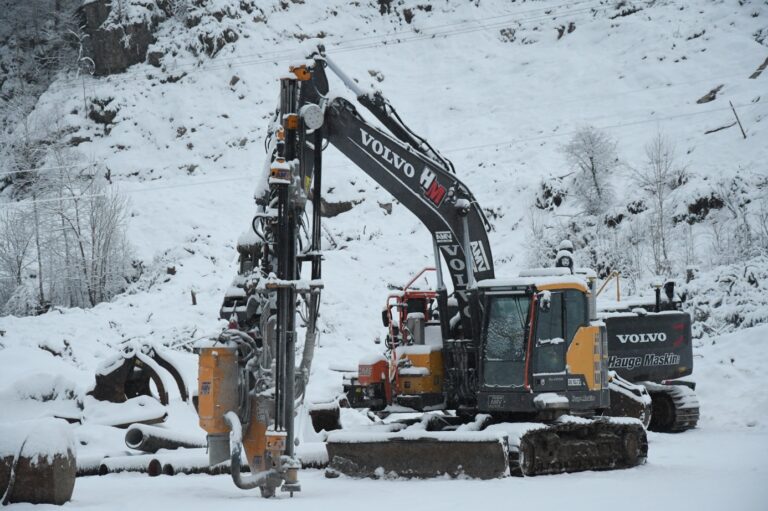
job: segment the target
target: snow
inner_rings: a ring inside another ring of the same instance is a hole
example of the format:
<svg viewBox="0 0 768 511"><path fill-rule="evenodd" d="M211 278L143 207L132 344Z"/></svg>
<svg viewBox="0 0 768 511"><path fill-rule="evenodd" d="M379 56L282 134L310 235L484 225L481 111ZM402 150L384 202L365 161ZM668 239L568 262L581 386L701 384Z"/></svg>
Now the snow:
<svg viewBox="0 0 768 511"><path fill-rule="evenodd" d="M477 287L482 288L509 287L523 287L532 285L539 287L561 285L572 285L582 287L585 291L588 290L587 284L583 278L576 276L559 276L557 277L531 277L503 278L485 279L477 282Z"/></svg>
<svg viewBox="0 0 768 511"><path fill-rule="evenodd" d="M164 406L155 399L148 396L138 396L123 403L114 403L98 400L88 395L85 400L84 420L96 424L115 426L162 418L167 412Z"/></svg>
<svg viewBox="0 0 768 511"><path fill-rule="evenodd" d="M496 441L500 442L504 440L504 434L496 430L487 429L483 431L449 431L445 432L431 431L415 428L408 428L402 431L392 432L346 431L334 431L329 433L327 442L338 443L370 443L387 442L393 440L414 440L427 439L448 442L491 442Z"/></svg>
<svg viewBox="0 0 768 511"><path fill-rule="evenodd" d="M48 418L44 419L8 422L4 420L0 422L0 458L18 456L29 457L33 465L43 461L52 462L55 455L65 456L70 455L76 456L77 450L73 433L73 428L63 420Z"/></svg>
<svg viewBox="0 0 768 511"><path fill-rule="evenodd" d="M523 278L530 277L539 277L562 276L570 276L572 273L569 268L553 267L549 268L535 268L523 270L519 272L519 277Z"/></svg>
<svg viewBox="0 0 768 511"><path fill-rule="evenodd" d="M566 341L562 338L556 337L557 338L545 339L539 339L536 341L538 345L548 345L546 344L554 345L561 344L565 342Z"/></svg>
<svg viewBox="0 0 768 511"><path fill-rule="evenodd" d="M111 97L119 113L109 134L82 115L83 83L62 81L42 97L31 120L32 125L58 119L92 139L76 148L85 157L103 164L132 203L127 232L146 271L127 293L91 309L54 310L37 318L0 317L0 407L3 421L71 414L86 416L85 425L71 427L79 443L79 462L126 452L122 431L97 424L122 411L169 413L165 426L182 432L198 429L192 405L180 402L175 384L168 387L172 405L163 409L153 401L103 407L84 396L98 367L125 339L139 338L179 348L171 353L189 384L196 381L196 355L182 350L192 341L221 331L218 309L236 270L236 239L253 217L253 188L261 196L265 179L263 140L278 91L277 79L301 54L297 38L322 32L330 55L365 91L380 88L412 127L453 160L459 174L485 210L493 211L491 239L498 276L515 275L525 264L531 198L543 178L565 173L560 149L577 127L591 122L617 138L622 156L631 163L642 160L643 145L657 130L673 134L691 169L710 179L739 172L766 172L765 73L755 81L746 78L765 57L752 35L766 26L765 6L757 2L631 2L644 8L635 15L608 19L609 4L499 1L433 3L429 14L406 2L416 13L410 25L379 12L379 5L323 2L260 3L269 22L225 18L221 26L240 28L245 36L223 48L216 59L193 56L183 47L216 22L189 29L176 19L162 24L154 48L165 52L161 70L142 63L122 75L84 81L87 98ZM302 493L274 504L235 488L228 476L149 477L130 474L78 479L71 509L212 508L251 509L255 506L390 509L393 499L370 497L388 491L411 506L442 509L497 508L500 501L533 508L585 508L610 503L626 511L654 508L763 509L768 498L768 395L764 392L767 279L758 271L756 287L745 278L746 265L735 265L697 277L690 287L697 324L706 325L695 347L694 375L702 413L698 429L677 435L650 434L649 464L632 470L481 482L464 480L378 481L324 478L321 471L301 470ZM350 212L325 220L321 332L306 402L331 402L342 389L343 374L333 368L356 368L360 358L380 349L370 341L381 335L380 306L391 282L401 283L414 269L433 264L431 240L425 228L396 201L389 215L379 206L393 199L331 146L325 153L324 193L327 201L364 200ZM704 136L703 130L732 122L728 99L733 101L750 136L745 141L731 129ZM368 427L374 421L352 409L340 409L344 428ZM721 82L725 92L713 104L695 105L695 99ZM631 199L637 192L624 175L617 177L616 195ZM577 29L558 40L555 28L572 20ZM237 8L235 0L218 0L205 9ZM304 418L304 444L319 452ZM514 29L515 41L501 40L499 30ZM722 321L744 329L726 336ZM698 232L699 251L711 234ZM504 425L503 435L526 426ZM337 81L333 92L350 98ZM575 211L558 212L563 223Z"/></svg>
<svg viewBox="0 0 768 511"><path fill-rule="evenodd" d="M563 396L553 393L543 393L538 395L534 399L534 405L540 408L551 408L561 406L567 407L569 402L567 397ZM541 376L541 373L534 375L535 376Z"/></svg>
<svg viewBox="0 0 768 511"><path fill-rule="evenodd" d="M301 470L299 474L302 490L291 498L281 492L274 501L261 500L257 491L245 492L236 488L228 476L189 475L149 477L137 474L125 474L83 478L77 481L73 501L67 506L72 509L105 509L120 511L140 508L173 509L181 502L192 511L214 509L224 502L231 511L252 510L255 506L289 511L304 510L309 506L321 509L366 509L372 511L391 511L394 498L411 506L427 509L461 510L470 508L493 509L505 502L532 509L585 509L610 503L626 511L646 511L651 507L713 511L736 508L742 511L763 511L768 494L764 483L768 470L764 461L768 455L767 435L753 432L731 438L722 430L695 430L681 435L649 434L651 446L658 452L644 465L634 469L609 472L590 472L529 478L507 478L487 481L441 478L427 480L326 478L323 470ZM39 508L26 504L16 504L14 509L31 510ZM713 450L726 444L728 449ZM718 463L711 462L714 454Z"/></svg>
<svg viewBox="0 0 768 511"><path fill-rule="evenodd" d="M413 355L427 355L431 353L441 351L443 346L429 345L408 345L406 346L402 346L397 348L397 353L402 356Z"/></svg>
<svg viewBox="0 0 768 511"><path fill-rule="evenodd" d="M360 358L359 365L373 365L377 363L382 361L386 362L387 358L382 354L370 354Z"/></svg>
<svg viewBox="0 0 768 511"><path fill-rule="evenodd" d="M703 340L694 345L694 371L690 379L697 383L696 392L701 405L700 414L700 428L715 427L733 429L740 432L746 432L743 427L768 433L768 393L764 391L763 375L768 364L768 352L765 348L765 342L768 337L768 324L756 327L715 338Z"/></svg>
<svg viewBox="0 0 768 511"><path fill-rule="evenodd" d="M399 369L399 374L402 376L421 377L430 375L429 369L425 367L407 367Z"/></svg>

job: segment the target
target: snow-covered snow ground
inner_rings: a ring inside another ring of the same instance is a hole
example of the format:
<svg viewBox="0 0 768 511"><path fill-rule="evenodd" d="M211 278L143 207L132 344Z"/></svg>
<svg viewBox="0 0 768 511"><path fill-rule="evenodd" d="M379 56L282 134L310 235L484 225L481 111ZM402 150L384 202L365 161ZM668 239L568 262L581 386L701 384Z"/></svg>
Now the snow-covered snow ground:
<svg viewBox="0 0 768 511"><path fill-rule="evenodd" d="M696 175L715 177L724 172L767 172L768 136L765 123L768 75L748 79L768 53L753 36L767 27L765 2L660 1L632 15L610 19L600 2L446 2L427 12L417 9L410 24L401 21L402 4L385 16L374 5L351 6L336 0L267 6L268 23L241 20L244 37L201 63L182 47L197 35L171 20L161 27L156 48L166 52L163 70L141 63L122 75L85 81L88 98L109 98L118 113L110 132L83 117L81 81L56 83L40 100L30 122L41 126L54 121L77 128L77 136L92 138L76 147L84 157L110 168L115 183L132 200L128 236L148 270L129 292L89 310L58 309L36 318L0 317L0 421L52 415L92 383L94 369L123 339L142 339L171 346L218 331L219 304L235 272L235 240L251 219L253 180L264 159L262 136L278 90L277 80L297 54L298 43L285 41L324 32L328 51L349 75L382 89L410 125L454 161L458 172L485 208L493 211L491 240L498 273L509 275L524 267L529 206L542 176L565 174L562 147L576 128L589 122L615 136L624 159L639 161L645 143L659 130L672 134ZM235 489L228 477L111 475L78 480L71 508L127 508L293 506L389 508L404 501L428 508L511 505L584 507L602 505L633 509L660 507L706 509L765 509L768 505L768 402L763 375L768 364L766 325L724 336L704 339L696 349L694 378L698 383L703 416L698 430L679 435L651 435L649 464L634 470L493 481L381 481L327 480L317 471L302 471L303 492L291 501L266 502ZM371 341L380 333L379 313L389 284L402 284L433 256L427 231L398 203L388 215L379 205L392 199L333 149L326 152L325 194L329 201L365 199L351 212L326 220L322 332L310 382L309 400L325 401L341 390L341 368L354 369L359 359L381 349ZM78 432L91 448L124 450L119 433L88 426ZM705 136L704 131L732 122L728 99L735 104L750 136L745 141L733 128ZM174 427L197 428L193 411L175 401L169 421ZM196 357L180 350L173 357L182 366L189 386L196 385ZM715 101L699 105L696 100L721 83L725 85ZM622 200L631 200L636 192L624 177L617 188ZM577 29L558 39L556 27L572 22Z"/></svg>
<svg viewBox="0 0 768 511"><path fill-rule="evenodd" d="M629 470L606 472L592 472L530 478L508 478L488 481L449 479L415 480L326 479L321 470L305 470L300 473L302 491L290 499L287 494L271 500L261 499L256 492L244 492L236 488L228 476L185 475L149 477L137 474L115 474L78 479L73 499L64 509L153 510L185 508L193 511L223 508L230 510L271 509L287 510L326 509L349 509L390 510L395 506L432 510L496 509L502 506L542 509L591 509L601 507L631 511L646 511L650 509L674 509L763 511L768 501L768 489L765 484L768 474L768 434L764 431L744 431L737 434L732 430L702 428L679 435L650 434L652 457L645 466ZM13 509L44 509L48 507L16 504Z"/></svg>

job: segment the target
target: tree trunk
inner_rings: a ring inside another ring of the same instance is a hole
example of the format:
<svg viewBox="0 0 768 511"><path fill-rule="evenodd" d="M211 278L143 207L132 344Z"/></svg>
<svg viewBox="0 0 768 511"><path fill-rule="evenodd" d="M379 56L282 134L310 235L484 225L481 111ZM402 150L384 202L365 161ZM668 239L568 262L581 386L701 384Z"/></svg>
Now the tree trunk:
<svg viewBox="0 0 768 511"><path fill-rule="evenodd" d="M32 196L33 202L33 208L35 232L35 240L37 256L38 270L38 280L39 302L40 306L43 306L45 300L43 280L43 276L42 257L40 239L40 228L39 213L37 203L37 195L33 192Z"/></svg>

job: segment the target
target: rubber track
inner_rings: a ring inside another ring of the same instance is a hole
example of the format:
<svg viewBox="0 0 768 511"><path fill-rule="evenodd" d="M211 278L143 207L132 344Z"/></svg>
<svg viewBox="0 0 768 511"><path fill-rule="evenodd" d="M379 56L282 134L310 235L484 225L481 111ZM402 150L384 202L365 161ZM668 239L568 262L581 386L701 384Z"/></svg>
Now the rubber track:
<svg viewBox="0 0 768 511"><path fill-rule="evenodd" d="M641 424L623 424L602 420L595 420L588 423L564 423L551 426L545 429L530 431L521 438L518 449L510 448L510 473L514 476L531 476L590 470L608 470L629 468L645 463L648 450L647 435Z"/></svg>

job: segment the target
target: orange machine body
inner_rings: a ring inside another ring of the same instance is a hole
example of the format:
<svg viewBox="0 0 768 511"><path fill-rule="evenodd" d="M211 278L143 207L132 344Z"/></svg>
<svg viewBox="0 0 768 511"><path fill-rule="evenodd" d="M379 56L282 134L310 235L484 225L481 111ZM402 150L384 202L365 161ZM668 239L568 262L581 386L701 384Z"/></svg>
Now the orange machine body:
<svg viewBox="0 0 768 511"><path fill-rule="evenodd" d="M224 419L224 415L230 411L238 413L239 384L238 379L239 373L237 348L218 346L200 349L199 360L198 389L198 410L200 426L208 433L209 437L228 435L230 430ZM270 403L268 399L257 396L251 396L249 423L243 425L242 443L251 469L266 470L271 465L266 454L268 449L267 434L270 419L269 412Z"/></svg>
<svg viewBox="0 0 768 511"><path fill-rule="evenodd" d="M198 405L199 425L210 435L219 435L229 433L230 429L224 420L224 415L230 411L238 412L238 357L236 348L222 347L202 348L199 355L198 393Z"/></svg>
<svg viewBox="0 0 768 511"><path fill-rule="evenodd" d="M384 392L386 404L392 401L392 386L389 377L389 363L385 358L381 357L368 361L361 361L358 366L358 373L357 378L359 386L358 388L361 393L366 389L371 389L376 386Z"/></svg>

